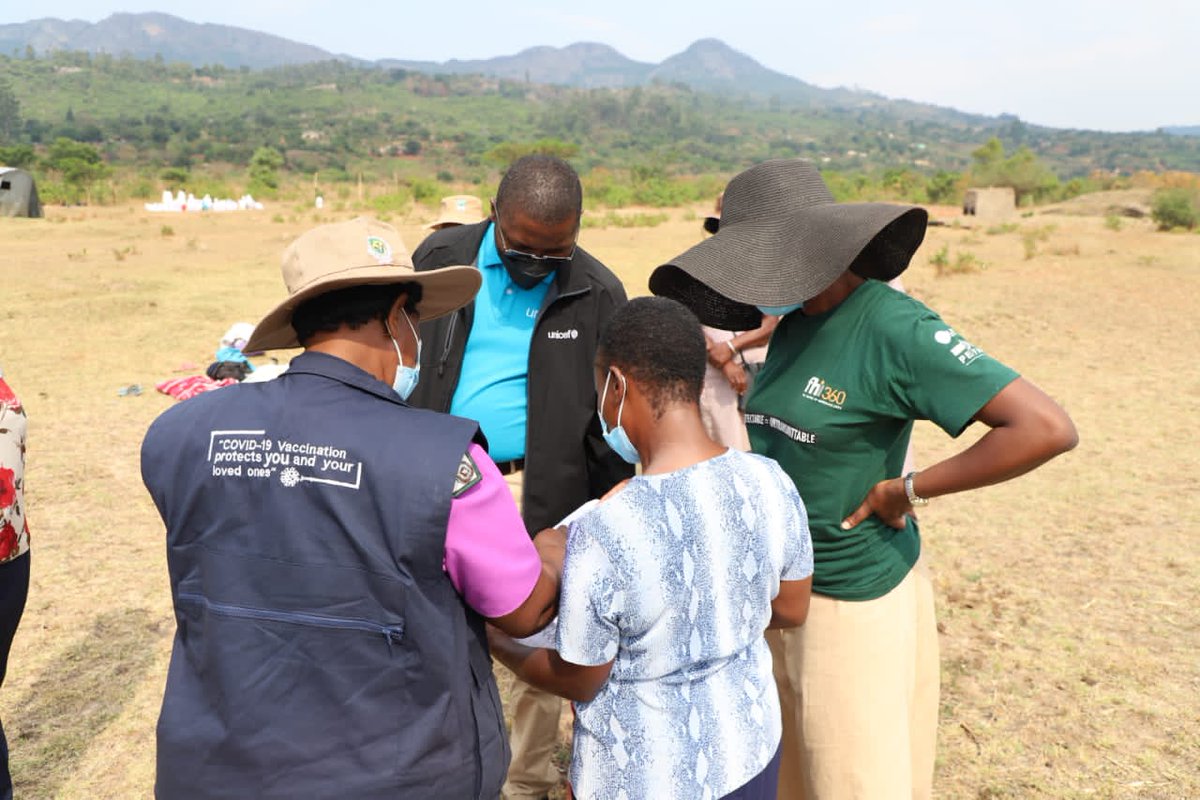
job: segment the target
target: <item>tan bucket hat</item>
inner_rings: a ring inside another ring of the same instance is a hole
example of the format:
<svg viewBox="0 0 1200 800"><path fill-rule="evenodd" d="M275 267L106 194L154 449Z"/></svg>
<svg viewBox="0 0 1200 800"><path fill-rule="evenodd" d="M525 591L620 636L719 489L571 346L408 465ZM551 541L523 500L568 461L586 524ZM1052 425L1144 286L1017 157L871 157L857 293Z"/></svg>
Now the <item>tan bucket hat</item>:
<svg viewBox="0 0 1200 800"><path fill-rule="evenodd" d="M413 282L422 285L422 298L418 306L422 322L433 319L461 308L472 300L480 287L481 277L478 270L470 266L450 266L430 271L416 272L399 233L391 226L373 219L358 217L349 221L319 226L304 233L288 246L282 258L282 274L289 296L259 322L245 347L247 352L300 347L291 319L294 310L305 301L327 292L356 285Z"/></svg>
<svg viewBox="0 0 1200 800"><path fill-rule="evenodd" d="M479 223L484 217L482 201L477 197L470 195L455 195L442 198L440 205L439 218L423 227L429 230L434 230L444 227L456 225Z"/></svg>

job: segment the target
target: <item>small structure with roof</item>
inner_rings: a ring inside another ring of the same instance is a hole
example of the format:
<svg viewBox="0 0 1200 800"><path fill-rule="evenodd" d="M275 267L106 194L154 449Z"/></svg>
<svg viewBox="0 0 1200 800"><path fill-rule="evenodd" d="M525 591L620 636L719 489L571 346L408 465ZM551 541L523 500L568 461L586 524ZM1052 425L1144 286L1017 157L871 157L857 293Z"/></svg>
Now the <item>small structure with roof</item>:
<svg viewBox="0 0 1200 800"><path fill-rule="evenodd" d="M1015 192L1012 187L988 187L986 188L970 188L966 192L963 204L963 214L980 218L993 219L1001 219L1014 216L1016 212L1016 201Z"/></svg>
<svg viewBox="0 0 1200 800"><path fill-rule="evenodd" d="M33 176L28 172L18 168L0 166L0 216L34 218L44 216Z"/></svg>

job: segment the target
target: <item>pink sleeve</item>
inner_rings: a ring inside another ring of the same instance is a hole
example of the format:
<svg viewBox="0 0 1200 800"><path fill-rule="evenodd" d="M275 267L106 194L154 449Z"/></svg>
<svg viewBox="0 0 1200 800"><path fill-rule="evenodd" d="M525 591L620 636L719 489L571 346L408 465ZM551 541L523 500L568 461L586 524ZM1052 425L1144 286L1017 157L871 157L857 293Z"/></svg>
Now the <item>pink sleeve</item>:
<svg viewBox="0 0 1200 800"><path fill-rule="evenodd" d="M481 475L480 481L452 500L446 537L444 567L453 585L469 606L484 617L493 618L511 613L527 599L541 574L541 561L521 518L506 481L485 451L473 443L467 451Z"/></svg>

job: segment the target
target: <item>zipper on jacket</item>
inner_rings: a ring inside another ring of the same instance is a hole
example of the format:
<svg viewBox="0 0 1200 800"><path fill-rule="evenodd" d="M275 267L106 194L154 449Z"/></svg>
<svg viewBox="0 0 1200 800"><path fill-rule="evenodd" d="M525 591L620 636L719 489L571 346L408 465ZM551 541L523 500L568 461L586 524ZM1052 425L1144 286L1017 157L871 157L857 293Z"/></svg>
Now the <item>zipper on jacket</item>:
<svg viewBox="0 0 1200 800"><path fill-rule="evenodd" d="M457 310L455 313L451 315L447 335L445 339L442 353L438 364L437 375L439 378L443 376L452 348L453 337L459 313Z"/></svg>
<svg viewBox="0 0 1200 800"><path fill-rule="evenodd" d="M179 593L180 602L196 603L217 614L236 618L251 619L331 629L359 631L383 636L388 646L390 654L393 645L401 642L403 638L404 624L387 625L369 620L331 617L304 612L272 610L234 605L211 601L200 595L192 593Z"/></svg>

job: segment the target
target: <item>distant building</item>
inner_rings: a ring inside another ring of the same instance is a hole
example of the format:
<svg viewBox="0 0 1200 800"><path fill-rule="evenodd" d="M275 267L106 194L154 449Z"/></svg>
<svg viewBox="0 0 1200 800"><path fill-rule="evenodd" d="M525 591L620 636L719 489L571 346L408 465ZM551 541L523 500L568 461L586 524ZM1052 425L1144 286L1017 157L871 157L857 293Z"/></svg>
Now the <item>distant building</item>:
<svg viewBox="0 0 1200 800"><path fill-rule="evenodd" d="M0 216L17 217L42 217L43 213L33 176L24 170L16 168L0 166Z"/></svg>
<svg viewBox="0 0 1200 800"><path fill-rule="evenodd" d="M967 189L963 204L963 214L980 218L999 219L1015 216L1016 210L1016 201L1015 192L1012 187L989 187Z"/></svg>

